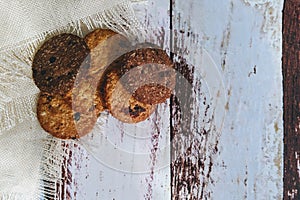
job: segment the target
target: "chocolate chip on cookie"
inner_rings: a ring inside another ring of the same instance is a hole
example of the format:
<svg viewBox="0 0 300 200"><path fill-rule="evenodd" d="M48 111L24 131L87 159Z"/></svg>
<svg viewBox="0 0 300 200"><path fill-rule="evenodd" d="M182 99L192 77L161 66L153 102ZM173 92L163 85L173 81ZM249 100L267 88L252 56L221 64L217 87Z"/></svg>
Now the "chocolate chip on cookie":
<svg viewBox="0 0 300 200"><path fill-rule="evenodd" d="M42 92L47 92L51 94L57 94L64 95L73 88L75 79L77 75L78 71L80 67L89 68L89 60L87 57L89 53L89 49L83 38L70 34L65 33L53 37L46 41L40 48L36 53L34 57L32 66L33 74L33 78L35 83Z"/></svg>
<svg viewBox="0 0 300 200"><path fill-rule="evenodd" d="M110 113L116 118L121 121L125 123L137 123L146 120L154 111L157 105L152 105L143 103L136 100L132 96L122 85L117 82L119 78L116 73L110 73L107 78L103 89L106 93L104 101Z"/></svg>
<svg viewBox="0 0 300 200"><path fill-rule="evenodd" d="M110 77L110 74L115 74L115 79L123 86L125 90L129 93L137 100L142 103L147 104L156 104L164 102L168 98L170 97L175 87L175 81L176 75L173 64L166 52L160 49L150 48L144 48L131 51L123 55L114 61L106 70L104 74L103 78L101 82L103 88L103 83L108 83L107 77ZM109 91L99 88L99 89L105 97Z"/></svg>
<svg viewBox="0 0 300 200"><path fill-rule="evenodd" d="M55 137L63 139L73 139L81 137L89 133L93 128L96 122L97 118L97 113L92 109L87 109L90 105L85 105L83 100L82 107L74 106L72 102L72 96L71 92L67 93L66 96L56 95L51 94L44 92L42 92L39 97L37 107L37 116L41 126L46 131Z"/></svg>

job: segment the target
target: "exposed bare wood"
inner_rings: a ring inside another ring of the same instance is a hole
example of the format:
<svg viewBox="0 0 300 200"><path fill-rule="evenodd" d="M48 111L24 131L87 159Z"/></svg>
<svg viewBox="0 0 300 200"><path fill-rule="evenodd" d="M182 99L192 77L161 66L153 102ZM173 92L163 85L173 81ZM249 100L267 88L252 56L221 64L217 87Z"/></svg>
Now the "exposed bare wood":
<svg viewBox="0 0 300 200"><path fill-rule="evenodd" d="M282 60L283 64L284 104L284 199L300 199L300 44L300 4L300 0L286 0L284 6L283 15L283 56Z"/></svg>

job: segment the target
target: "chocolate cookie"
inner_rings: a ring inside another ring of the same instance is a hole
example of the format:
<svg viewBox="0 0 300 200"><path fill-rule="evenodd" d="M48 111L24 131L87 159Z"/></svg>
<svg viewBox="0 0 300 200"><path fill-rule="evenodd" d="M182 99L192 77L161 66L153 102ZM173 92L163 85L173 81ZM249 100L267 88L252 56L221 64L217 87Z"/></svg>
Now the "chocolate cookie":
<svg viewBox="0 0 300 200"><path fill-rule="evenodd" d="M147 104L152 104L152 105L164 102L168 98L170 97L175 87L175 78L176 74L174 69L174 65L166 53L166 52L160 49L150 48L144 48L131 51L123 55L114 61L106 70L103 76L103 80L101 82L101 87L104 88L104 84L109 82L107 78L114 74L116 80L123 86L126 91L130 94L137 100L142 103ZM105 98L109 92L107 89L103 90L104 89L99 88Z"/></svg>
<svg viewBox="0 0 300 200"><path fill-rule="evenodd" d="M36 53L34 57L32 66L33 74L33 78L35 83L42 92L47 92L51 94L58 94L63 95L70 91L74 85L74 82L80 67L87 68L89 67L89 61L90 60L86 59L89 53L89 49L83 38L70 34L66 34L64 33L51 38L44 43L41 47Z"/></svg>
<svg viewBox="0 0 300 200"><path fill-rule="evenodd" d="M80 107L78 102L74 104L72 101L72 96L73 96L71 92L67 93L66 96L57 95L53 95L45 92L42 92L39 97L37 107L37 116L39 121L42 128L55 137L63 139L73 139L78 138L87 134L92 130L97 119L97 114L93 106L88 110L88 107L83 100Z"/></svg>
<svg viewBox="0 0 300 200"><path fill-rule="evenodd" d="M106 92L105 100L107 108L114 117L123 122L128 123L137 123L145 120L152 114L156 107L156 105L145 104L134 99L130 93L118 82L118 77L116 73L110 73L105 81L107 81L103 88Z"/></svg>

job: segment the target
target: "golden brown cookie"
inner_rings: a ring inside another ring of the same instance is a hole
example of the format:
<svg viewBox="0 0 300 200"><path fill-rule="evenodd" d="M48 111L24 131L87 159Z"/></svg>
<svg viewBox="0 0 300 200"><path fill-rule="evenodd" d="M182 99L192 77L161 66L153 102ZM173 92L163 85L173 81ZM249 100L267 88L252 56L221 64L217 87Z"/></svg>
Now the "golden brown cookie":
<svg viewBox="0 0 300 200"><path fill-rule="evenodd" d="M104 72L108 65L112 63L118 57L134 48L129 40L125 37L113 31L106 29L97 29L90 33L85 36L85 40L91 52L90 54L91 58L91 66L86 74L79 75L80 78L84 77L83 79L89 80L89 81L93 87L99 87L99 82ZM100 96L99 90L97 90L97 94ZM99 98L103 101L104 98ZM124 121L129 121L128 119ZM103 102L104 106L105 102Z"/></svg>
<svg viewBox="0 0 300 200"><path fill-rule="evenodd" d="M91 99L94 99L89 97L85 98L85 94L83 90L78 97L76 95L77 100L72 102L72 96L74 96L71 92L67 93L66 96L57 95L53 95L45 92L42 92L39 97L37 107L37 116L39 121L42 128L55 137L63 139L73 139L81 137L89 133L93 128L96 122L97 118L97 112L94 105L91 105Z"/></svg>
<svg viewBox="0 0 300 200"><path fill-rule="evenodd" d="M77 111L77 112L81 112L85 113L92 112L98 117L100 114L104 109L101 102L101 97L100 99L99 93L96 89L91 83L92 82L87 79L77 79L74 87L72 91L72 103L73 109Z"/></svg>
<svg viewBox="0 0 300 200"><path fill-rule="evenodd" d="M86 59L89 53L89 49L83 38L70 34L65 33L53 37L46 41L40 48L36 53L34 57L32 66L33 74L33 78L35 83L42 92L47 92L51 94L57 94L64 95L71 90L74 84L79 68L89 68L89 59Z"/></svg>
<svg viewBox="0 0 300 200"><path fill-rule="evenodd" d="M148 118L155 109L157 107L152 105L142 103L133 98L129 92L122 87L117 87L116 82L120 79L112 74L109 75L109 80L104 78L105 79L103 84L101 83L97 86L99 87L98 91L103 90L107 91L106 96L102 96L103 93L100 93L103 105L113 116L123 122L128 123L136 123L144 120ZM93 32L87 35L85 39L88 45L91 49L91 72L90 76L94 76L94 74L100 74L101 77L103 77L104 70L119 57L133 50L135 47L131 45L130 41L123 36L115 33L109 30L98 29ZM100 75L95 75L98 77Z"/></svg>
<svg viewBox="0 0 300 200"><path fill-rule="evenodd" d="M86 43L91 50L97 48L98 45L105 40L112 36L117 34L117 33L111 30L107 29L95 29L95 30L87 34L84 39Z"/></svg>
<svg viewBox="0 0 300 200"><path fill-rule="evenodd" d="M77 97L79 92L81 92L81 95L89 96L91 94L95 94L96 98L95 107L99 115L104 109L101 100L99 91L97 89L100 80L103 72L107 64L107 60L108 50L106 43L107 39L118 34L108 29L97 29L86 35L84 39L87 45L90 50L90 57L91 59L90 66L87 71L83 69L79 71L76 81L76 86L73 92L75 97L74 99L76 104ZM85 89L85 92L81 91ZM88 102L88 98L84 98L87 100ZM89 87L86 86L89 85Z"/></svg>
<svg viewBox="0 0 300 200"><path fill-rule="evenodd" d="M152 105L164 102L168 98L170 97L175 87L175 79L176 75L173 64L166 52L160 49L150 48L143 48L128 52L117 59L107 68L103 76L103 81L102 79L101 84L102 90L100 87L99 89L105 98L109 92L107 89L103 90L104 86L103 84L108 83L107 77L111 77L111 74L115 74L115 79L123 86L126 91L130 94L137 100L145 104L152 104Z"/></svg>

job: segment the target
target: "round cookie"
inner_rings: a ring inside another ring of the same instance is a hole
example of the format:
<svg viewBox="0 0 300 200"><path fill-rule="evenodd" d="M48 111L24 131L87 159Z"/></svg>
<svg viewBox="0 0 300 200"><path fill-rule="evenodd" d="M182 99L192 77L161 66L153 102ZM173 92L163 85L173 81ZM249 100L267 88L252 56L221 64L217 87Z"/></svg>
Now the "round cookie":
<svg viewBox="0 0 300 200"><path fill-rule="evenodd" d="M115 74L115 79L120 82L123 86L125 90L129 93L137 100L142 103L147 104L152 104L152 105L164 102L164 101L170 97L175 87L176 72L175 72L173 63L172 62L166 53L166 52L160 49L152 48L143 48L128 52L117 59L108 67L103 77L105 78L110 76L110 74ZM109 91L107 89L102 91L100 87L100 90L103 94L105 97ZM104 80L101 84L110 81Z"/></svg>
<svg viewBox="0 0 300 200"><path fill-rule="evenodd" d="M145 104L134 99L131 94L126 91L124 87L118 81L118 77L116 73L109 73L105 82L103 90L107 91L106 92L105 99L106 105L112 116L125 123L137 123L145 120L155 111L156 105Z"/></svg>
<svg viewBox="0 0 300 200"><path fill-rule="evenodd" d="M72 102L72 93L70 92L65 96L58 95L54 95L44 92L42 92L39 97L37 107L37 116L41 126L46 131L55 137L63 139L73 139L81 137L89 133L93 128L96 122L97 118L97 113L92 105L88 110L89 105L84 101L80 102L82 106L76 106Z"/></svg>
<svg viewBox="0 0 300 200"><path fill-rule="evenodd" d="M33 78L35 83L42 92L47 92L51 94L58 94L63 95L70 91L74 85L74 82L80 67L87 68L89 67L89 60L87 57L89 53L89 49L83 38L70 34L65 33L53 37L46 41L40 48L36 53L34 57L32 66L33 74Z"/></svg>

